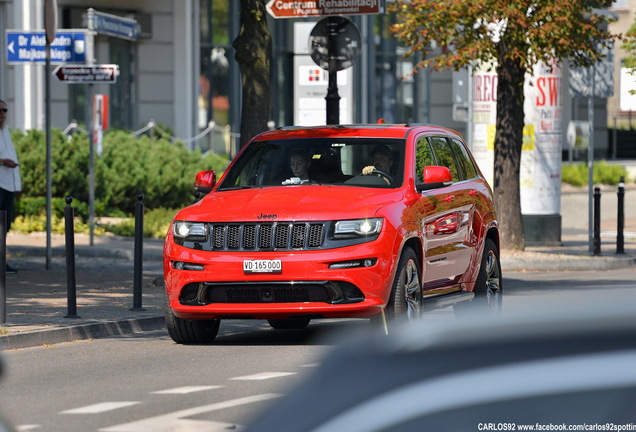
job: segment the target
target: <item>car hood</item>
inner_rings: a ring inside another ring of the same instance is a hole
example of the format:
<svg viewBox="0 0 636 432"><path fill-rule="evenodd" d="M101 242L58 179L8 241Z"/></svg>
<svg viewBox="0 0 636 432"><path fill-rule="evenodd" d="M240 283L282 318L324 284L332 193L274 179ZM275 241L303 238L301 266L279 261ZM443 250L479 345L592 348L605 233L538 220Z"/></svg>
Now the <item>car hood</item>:
<svg viewBox="0 0 636 432"><path fill-rule="evenodd" d="M401 190L389 189L385 190L354 187L302 185L296 186L245 189L228 191L212 192L199 202L180 211L174 219L181 220L219 222L238 222L294 220L318 221L322 220L351 219L375 216L380 208L401 200L403 195Z"/></svg>

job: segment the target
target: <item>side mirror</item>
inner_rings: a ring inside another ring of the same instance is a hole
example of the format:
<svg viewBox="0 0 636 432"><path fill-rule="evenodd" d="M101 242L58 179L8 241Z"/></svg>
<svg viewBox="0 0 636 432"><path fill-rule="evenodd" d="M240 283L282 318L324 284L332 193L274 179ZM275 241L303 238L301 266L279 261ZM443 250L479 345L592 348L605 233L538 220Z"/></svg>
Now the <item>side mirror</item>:
<svg viewBox="0 0 636 432"><path fill-rule="evenodd" d="M202 171L197 173L194 185L195 192L202 194L206 194L210 192L214 187L216 183L216 176L215 171L212 170L208 171Z"/></svg>
<svg viewBox="0 0 636 432"><path fill-rule="evenodd" d="M426 166L423 170L422 178L423 182L416 185L418 192L422 192L424 190L434 189L450 185L453 182L451 173L449 168L440 166Z"/></svg>

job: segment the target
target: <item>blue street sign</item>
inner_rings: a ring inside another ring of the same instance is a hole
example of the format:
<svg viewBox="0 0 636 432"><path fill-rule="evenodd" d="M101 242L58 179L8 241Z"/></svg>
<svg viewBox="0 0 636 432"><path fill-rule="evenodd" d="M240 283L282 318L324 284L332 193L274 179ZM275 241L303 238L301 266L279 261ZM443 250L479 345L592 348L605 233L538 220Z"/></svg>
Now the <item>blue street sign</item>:
<svg viewBox="0 0 636 432"><path fill-rule="evenodd" d="M6 39L7 63L44 63L46 60L46 38L44 30L29 31L13 30L6 30ZM81 30L67 30L57 32L55 39L51 44L51 63L84 63L86 60L86 29Z"/></svg>
<svg viewBox="0 0 636 432"><path fill-rule="evenodd" d="M118 16L101 12L94 11L94 29L97 33L121 38L134 41L137 40L139 31L137 21L133 19Z"/></svg>

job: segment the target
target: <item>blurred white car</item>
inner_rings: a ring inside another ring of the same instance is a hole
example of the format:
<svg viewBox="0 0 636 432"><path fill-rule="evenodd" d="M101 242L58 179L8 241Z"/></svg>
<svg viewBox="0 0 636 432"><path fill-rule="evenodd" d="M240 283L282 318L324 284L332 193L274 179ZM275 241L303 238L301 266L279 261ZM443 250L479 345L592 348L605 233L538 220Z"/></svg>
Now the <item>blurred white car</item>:
<svg viewBox="0 0 636 432"><path fill-rule="evenodd" d="M3 413L0 410L0 432L14 432L15 430L4 417ZM0 380L3 374L4 364L2 357L0 357ZM0 409L2 408L1 406Z"/></svg>
<svg viewBox="0 0 636 432"><path fill-rule="evenodd" d="M310 379L254 421L248 428L249 432L280 431L292 432L371 431L456 432L516 430L636 430L636 308L630 303L608 307L598 305L582 310L566 305L551 312L534 310L531 315L506 317L478 317L434 323L427 321L407 325L391 336L373 335L348 337L328 356Z"/></svg>

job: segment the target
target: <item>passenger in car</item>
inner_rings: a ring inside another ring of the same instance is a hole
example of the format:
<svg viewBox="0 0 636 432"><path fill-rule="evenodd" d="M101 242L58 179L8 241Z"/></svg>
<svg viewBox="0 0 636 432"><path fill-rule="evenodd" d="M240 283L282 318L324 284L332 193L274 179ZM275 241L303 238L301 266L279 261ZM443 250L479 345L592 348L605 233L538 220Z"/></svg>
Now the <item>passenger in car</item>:
<svg viewBox="0 0 636 432"><path fill-rule="evenodd" d="M284 185L297 184L310 183L309 170L311 166L311 159L308 153L303 149L293 149L290 154L290 166L293 176L282 183Z"/></svg>

